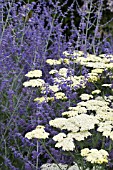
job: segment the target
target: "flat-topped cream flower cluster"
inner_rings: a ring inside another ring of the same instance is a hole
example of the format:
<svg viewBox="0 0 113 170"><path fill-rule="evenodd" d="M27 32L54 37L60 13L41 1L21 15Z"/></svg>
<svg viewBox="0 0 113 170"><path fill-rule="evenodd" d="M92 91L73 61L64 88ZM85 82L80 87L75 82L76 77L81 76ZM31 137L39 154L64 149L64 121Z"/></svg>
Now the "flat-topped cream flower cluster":
<svg viewBox="0 0 113 170"><path fill-rule="evenodd" d="M109 156L108 152L102 149L100 150L95 149L91 149L91 150L87 148L85 148L81 150L81 156L85 157L85 158L87 161L92 163L92 164L96 163L97 164L108 163L108 154Z"/></svg>
<svg viewBox="0 0 113 170"><path fill-rule="evenodd" d="M38 125L35 129L30 132L26 133L25 137L29 139L35 138L38 139L44 139L48 138L49 134L50 133L45 132L44 127L45 126L42 126Z"/></svg>

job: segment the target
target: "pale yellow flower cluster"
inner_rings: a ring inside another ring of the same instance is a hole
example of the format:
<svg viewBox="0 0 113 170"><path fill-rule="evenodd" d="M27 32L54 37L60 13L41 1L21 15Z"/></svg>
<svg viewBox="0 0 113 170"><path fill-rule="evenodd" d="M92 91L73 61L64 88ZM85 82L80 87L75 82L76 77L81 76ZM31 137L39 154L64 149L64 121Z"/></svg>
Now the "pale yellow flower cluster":
<svg viewBox="0 0 113 170"><path fill-rule="evenodd" d="M85 148L81 150L81 156L85 157L85 158L87 161L92 163L93 165L94 163L97 164L108 163L108 154L109 156L108 152L102 149L101 150L93 149L89 150L88 148Z"/></svg>
<svg viewBox="0 0 113 170"><path fill-rule="evenodd" d="M79 132L72 132L68 133L67 137L68 136L70 138L72 138L78 141L82 141L89 136L93 135L88 131L81 131Z"/></svg>
<svg viewBox="0 0 113 170"><path fill-rule="evenodd" d="M111 63L109 62L113 59L113 55L112 58L106 58L108 57L101 58L100 56L96 56L92 54L87 54L87 56L86 57L82 56L78 57L73 61L76 63L81 63L79 64L83 65L87 67L91 67L97 69L98 69L113 68L113 63ZM99 72L100 74L100 71Z"/></svg>
<svg viewBox="0 0 113 170"><path fill-rule="evenodd" d="M93 98L93 96L88 94L83 94L80 96L81 100L90 100L88 99Z"/></svg>
<svg viewBox="0 0 113 170"><path fill-rule="evenodd" d="M26 87L30 87L28 86L35 87L41 87L45 84L44 80L40 79L32 79L30 80L25 82L22 84Z"/></svg>
<svg viewBox="0 0 113 170"><path fill-rule="evenodd" d="M64 128L67 122L67 119L65 118L55 118L54 120L50 120L49 122L50 126L51 126L62 129Z"/></svg>
<svg viewBox="0 0 113 170"><path fill-rule="evenodd" d="M67 170L68 165L67 164L63 164L59 163L58 165L54 163L45 163L47 164L43 164L41 167L41 170L61 170L58 168L60 167L62 170ZM59 164L59 167L58 166ZM68 168L68 170L69 170L69 169Z"/></svg>
<svg viewBox="0 0 113 170"><path fill-rule="evenodd" d="M70 61L69 59L65 58L64 59L62 58L61 57L60 61L65 64L69 65Z"/></svg>
<svg viewBox="0 0 113 170"><path fill-rule="evenodd" d="M86 107L83 107L78 105L75 107L69 107L69 110L74 111L72 112L78 113L74 115L76 115L82 113L87 113L87 111ZM68 117L71 117L71 115L69 111L68 114L67 113ZM72 116L74 116L73 114ZM63 115L63 114L62 113L62 115Z"/></svg>
<svg viewBox="0 0 113 170"><path fill-rule="evenodd" d="M91 93L93 94L97 94L101 93L101 91L97 89L97 90L92 91Z"/></svg>
<svg viewBox="0 0 113 170"><path fill-rule="evenodd" d="M94 69L90 72L92 73L103 74L101 73L105 70L104 69L98 68L99 69Z"/></svg>
<svg viewBox="0 0 113 170"><path fill-rule="evenodd" d="M68 118L67 120L73 124L75 124L73 125L79 127L80 131L84 131L92 129L94 129L95 124L98 124L99 122L95 116L86 114L79 114L81 115L76 115L78 116ZM73 132L73 129L72 130Z"/></svg>
<svg viewBox="0 0 113 170"><path fill-rule="evenodd" d="M79 57L84 55L84 52L82 51L75 51L74 49L73 53L69 53L68 51L64 51L63 53L66 57L71 58L69 57L74 56L74 58Z"/></svg>
<svg viewBox="0 0 113 170"><path fill-rule="evenodd" d="M41 92L43 95L46 94L46 91L49 91L47 92L51 91L55 93L56 92L60 91L61 89L58 85L54 84L53 85L49 85L47 82L45 85L41 87Z"/></svg>
<svg viewBox="0 0 113 170"><path fill-rule="evenodd" d="M45 126L40 126L40 125L35 128L37 129L35 129L30 132L26 133L25 137L29 139L35 138L38 139L44 139L48 138L49 134L50 133L45 132L44 127Z"/></svg>
<svg viewBox="0 0 113 170"><path fill-rule="evenodd" d="M113 126L113 121L104 121L106 122L101 122L97 125L99 126L97 130L97 131L102 132L103 132L103 136L110 137L111 137L112 140L113 138L112 134L113 136L113 130L112 132Z"/></svg>
<svg viewBox="0 0 113 170"><path fill-rule="evenodd" d="M75 147L73 140L73 139L67 136L65 135L67 134L61 133L60 133L52 138L54 139L52 140L57 141L56 145L54 146L59 148L62 147L62 150L67 151L73 151Z"/></svg>
<svg viewBox="0 0 113 170"><path fill-rule="evenodd" d="M54 94L56 99L62 99L63 100L68 98L66 96L65 93L61 92L57 92Z"/></svg>
<svg viewBox="0 0 113 170"><path fill-rule="evenodd" d="M47 64L52 65L60 65L61 63L61 61L59 60L51 59L47 59L46 62Z"/></svg>
<svg viewBox="0 0 113 170"><path fill-rule="evenodd" d="M72 82L71 86L73 90L74 85L75 86L79 88L81 88L81 85L83 89L85 86L85 77L83 76L70 76L70 78L69 76L67 80L71 80Z"/></svg>
<svg viewBox="0 0 113 170"><path fill-rule="evenodd" d="M95 82L99 80L99 77L97 73L88 73L88 82Z"/></svg>
<svg viewBox="0 0 113 170"><path fill-rule="evenodd" d="M58 71L54 69L52 69L49 73L49 74L53 74L58 73Z"/></svg>
<svg viewBox="0 0 113 170"><path fill-rule="evenodd" d="M34 101L38 101L40 103L45 102L43 101L47 101L46 100L44 96L42 97L38 97L34 99Z"/></svg>
<svg viewBox="0 0 113 170"><path fill-rule="evenodd" d="M81 170L79 169L83 167L81 167L79 168L77 164L74 162L73 161L74 165L71 165L69 168L69 165L65 164L61 164L60 162L57 166L57 164L53 163L48 163L44 164L41 166L41 170L59 170L59 167L61 168L63 170ZM87 169L84 170L90 170L88 167ZM92 170L95 170L95 166L94 168ZM58 168L58 166L59 164L59 166Z"/></svg>
<svg viewBox="0 0 113 170"><path fill-rule="evenodd" d="M60 89L58 85L52 85L54 86L50 85L49 84L49 89L53 91L54 92L58 92Z"/></svg>
<svg viewBox="0 0 113 170"><path fill-rule="evenodd" d="M72 117L78 115L78 111L74 110L69 110L71 111L66 111L61 114L64 116ZM87 113L87 110L86 111Z"/></svg>
<svg viewBox="0 0 113 170"><path fill-rule="evenodd" d="M58 74L63 77L67 77L67 75L68 69L66 68L61 68L60 70L59 68Z"/></svg>
<svg viewBox="0 0 113 170"><path fill-rule="evenodd" d="M106 106L104 106L104 107L97 110L96 112L96 116L99 120L104 121L108 121L106 120L113 121L113 109Z"/></svg>
<svg viewBox="0 0 113 170"><path fill-rule="evenodd" d="M111 84L102 84L102 87L111 87L113 85Z"/></svg>
<svg viewBox="0 0 113 170"><path fill-rule="evenodd" d="M63 147L64 141L69 138L74 139L78 141L81 141L88 137L92 135L89 131L90 130L95 128L95 124L96 125L98 126L97 131L101 132L103 136L110 137L113 141L113 130L112 132L113 126L113 109L109 107L109 102L105 101L101 96L99 96L94 99L90 99L89 100L89 95L86 94L82 97L86 97L87 101L82 101L78 103L76 107L69 107L69 111L66 111L62 113L63 116L67 116L69 118L57 118L53 120L50 121L49 124L54 127L59 128L62 130L66 130L68 131L67 135L63 133L64 136L60 136L62 135L62 133L57 135L58 138L62 139L62 137L65 137L65 140L62 140L62 142L57 141L57 145L55 146ZM89 116L87 113L87 111L95 111L95 117L92 112ZM110 95L109 99L113 100L113 97L111 96ZM67 150L69 149L67 145ZM97 92L94 93L98 93L98 90ZM91 98L92 96L92 95L90 96ZM55 139L57 138L52 138Z"/></svg>
<svg viewBox="0 0 113 170"><path fill-rule="evenodd" d="M24 76L26 76L31 78L34 77L41 77L42 75L42 71L40 70L34 70L29 72Z"/></svg>
<svg viewBox="0 0 113 170"><path fill-rule="evenodd" d="M87 108L87 110L91 110L95 111L99 110L104 107L107 107L108 103L109 102L107 102L101 97L99 98L91 99L87 101L83 101L78 103L77 106L82 106Z"/></svg>

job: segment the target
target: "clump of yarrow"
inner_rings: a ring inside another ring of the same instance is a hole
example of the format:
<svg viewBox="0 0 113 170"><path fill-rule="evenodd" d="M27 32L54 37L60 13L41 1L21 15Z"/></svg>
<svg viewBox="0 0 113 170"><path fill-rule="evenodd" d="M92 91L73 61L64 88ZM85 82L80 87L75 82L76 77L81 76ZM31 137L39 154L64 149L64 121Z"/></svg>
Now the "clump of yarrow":
<svg viewBox="0 0 113 170"><path fill-rule="evenodd" d="M68 100L70 101L69 109L62 112L62 116L49 121L49 125L55 128L60 129L60 133L52 137L55 142L56 142L55 147L60 148L65 152L67 152L70 156L79 155L74 161L77 163L78 167L85 167L86 169L93 166L98 168L98 166L102 167L106 167L109 160L109 153L111 149L113 137L113 109L111 105L113 99L111 93L112 95L112 74L108 75L108 71L112 70L112 63L113 55L108 55L102 54L98 56L89 54L85 57L83 51L75 51L71 54L67 51L64 52L65 57L63 60L59 59L59 60L49 59L45 62L51 66L57 66L56 69L51 69L49 73L52 77L53 83L52 87L48 82L43 82L40 86L40 83L38 84L39 79L31 79L27 82L24 82L23 86L29 86L36 87L40 88L40 94L43 95L33 100L40 104L43 103L47 103L51 106L51 102L55 101L57 102L61 100L62 103ZM81 75L75 75L72 68L66 67L71 63L73 69L73 64L86 67L88 69L88 73ZM67 87L71 89L71 94L78 90L79 96L78 95L79 101L76 100L77 104L73 106L73 98L71 98L67 95L66 90L62 88L63 83L65 83ZM42 76L41 70L33 70L32 73L32 77L38 77ZM109 140L111 146L106 149L105 148L105 142L103 145L103 140L105 141ZM105 86L108 89L109 95L103 94ZM34 129L33 131L27 133L26 136L33 133ZM31 70L26 76L30 77ZM110 78L106 81L106 74ZM35 82L29 85L31 80ZM80 93L81 89L83 89L84 93ZM98 143L101 138L100 145L98 147ZM35 80L38 81L36 85ZM88 142L91 141L92 145ZM101 83L99 86L99 81ZM90 84L90 87L87 85ZM38 74L34 74L37 72ZM93 87L91 90L91 86ZM88 92L85 91L88 90ZM42 137L43 140L43 134Z"/></svg>

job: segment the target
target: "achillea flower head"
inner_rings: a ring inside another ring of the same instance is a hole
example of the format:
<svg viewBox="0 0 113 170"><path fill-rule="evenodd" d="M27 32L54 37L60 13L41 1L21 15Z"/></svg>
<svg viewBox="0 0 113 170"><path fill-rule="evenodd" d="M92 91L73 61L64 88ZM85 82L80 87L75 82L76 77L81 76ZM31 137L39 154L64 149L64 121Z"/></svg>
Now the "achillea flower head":
<svg viewBox="0 0 113 170"><path fill-rule="evenodd" d="M70 112L71 111L75 111L75 113L79 113L77 114L83 113L87 113L87 108L82 106L77 105L76 107L69 107ZM71 113L70 116L68 117L71 117ZM72 113L74 114L74 112Z"/></svg>
<svg viewBox="0 0 113 170"><path fill-rule="evenodd" d="M61 68L58 72L59 75L64 77L68 77L67 76L68 69L66 68Z"/></svg>
<svg viewBox="0 0 113 170"><path fill-rule="evenodd" d="M102 92L99 90L95 90L90 93L94 94L98 94Z"/></svg>
<svg viewBox="0 0 113 170"><path fill-rule="evenodd" d="M53 137L53 140L58 142L56 144L56 145L54 146L59 148L62 147L62 150L67 151L73 151L75 147L74 143L72 142L74 142L72 138L68 137L65 137L67 136L63 133L61 133Z"/></svg>
<svg viewBox="0 0 113 170"><path fill-rule="evenodd" d="M81 100L90 100L88 99L93 98L93 96L88 94L83 94L80 96Z"/></svg>
<svg viewBox="0 0 113 170"><path fill-rule="evenodd" d="M46 63L52 66L53 65L60 65L61 63L61 61L53 59L48 59L47 58Z"/></svg>
<svg viewBox="0 0 113 170"><path fill-rule="evenodd" d="M44 96L42 97L38 97L34 99L34 101L38 101L40 103L44 102L45 100L46 102L46 98Z"/></svg>
<svg viewBox="0 0 113 170"><path fill-rule="evenodd" d="M62 100L67 99L67 96L66 98L65 93L61 92L57 92L54 94L56 99L61 99Z"/></svg>
<svg viewBox="0 0 113 170"><path fill-rule="evenodd" d="M54 69L52 69L49 73L49 74L53 74L58 73L58 71Z"/></svg>
<svg viewBox="0 0 113 170"><path fill-rule="evenodd" d="M25 82L22 84L26 87L30 87L28 86L35 87L41 87L45 84L44 80L40 79L32 79L30 80Z"/></svg>
<svg viewBox="0 0 113 170"><path fill-rule="evenodd" d="M84 156L87 161L92 163L93 165L94 163L99 164L108 163L108 154L109 156L108 152L102 149L101 150L93 149L89 150L88 148L85 148L81 150L81 156Z"/></svg>
<svg viewBox="0 0 113 170"><path fill-rule="evenodd" d="M49 123L50 126L56 127L62 129L67 122L67 119L65 118L55 118L54 120L50 120Z"/></svg>
<svg viewBox="0 0 113 170"><path fill-rule="evenodd" d="M86 139L84 138L88 138L86 137L93 135L88 131L82 131L78 132L72 132L68 133L68 135L67 136L74 139L78 141L82 141Z"/></svg>
<svg viewBox="0 0 113 170"><path fill-rule="evenodd" d="M71 111L66 111L62 113L62 116L66 116L71 117L78 115L78 112L77 111L73 111L72 109L72 111L70 110Z"/></svg>
<svg viewBox="0 0 113 170"><path fill-rule="evenodd" d="M49 89L53 91L54 92L58 92L60 90L58 86L59 85L52 85L54 86L49 85Z"/></svg>
<svg viewBox="0 0 113 170"><path fill-rule="evenodd" d="M99 69L94 69L90 72L100 74L105 70L103 69L101 69L97 68Z"/></svg>
<svg viewBox="0 0 113 170"><path fill-rule="evenodd" d="M102 87L111 87L113 85L111 84L102 84Z"/></svg>
<svg viewBox="0 0 113 170"><path fill-rule="evenodd" d="M38 78L42 76L42 71L40 70L35 70L28 72L25 76L32 78L33 77L38 77Z"/></svg>
<svg viewBox="0 0 113 170"><path fill-rule="evenodd" d="M83 114L79 114L81 115L78 115L74 117L68 118L68 122L69 121L74 124L76 125L74 126L78 126L80 129L80 131L84 131L92 129L94 129L95 124L98 124L99 122L97 118L95 116L91 115Z"/></svg>
<svg viewBox="0 0 113 170"><path fill-rule="evenodd" d="M49 134L50 133L45 132L44 127L45 126L40 126L40 125L36 127L37 128L32 131L27 133L26 133L25 137L29 139L35 138L38 139L44 139L48 138Z"/></svg>
<svg viewBox="0 0 113 170"><path fill-rule="evenodd" d="M69 59L65 58L64 59L60 59L60 61L64 64L65 64L69 65L70 61Z"/></svg>

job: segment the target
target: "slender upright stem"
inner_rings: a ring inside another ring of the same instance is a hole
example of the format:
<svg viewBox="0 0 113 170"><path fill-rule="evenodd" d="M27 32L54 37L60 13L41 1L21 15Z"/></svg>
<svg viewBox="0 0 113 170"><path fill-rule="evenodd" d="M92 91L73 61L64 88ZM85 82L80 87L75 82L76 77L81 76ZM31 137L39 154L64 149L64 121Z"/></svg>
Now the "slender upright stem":
<svg viewBox="0 0 113 170"><path fill-rule="evenodd" d="M62 169L59 165L58 163L49 151L46 147L44 142L41 142L44 148L48 154L54 161L56 163L60 170L62 170Z"/></svg>
<svg viewBox="0 0 113 170"><path fill-rule="evenodd" d="M38 170L38 155L37 154L37 156L36 165L36 170ZM37 153L38 154L38 140L37 141Z"/></svg>

